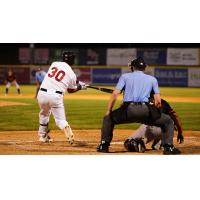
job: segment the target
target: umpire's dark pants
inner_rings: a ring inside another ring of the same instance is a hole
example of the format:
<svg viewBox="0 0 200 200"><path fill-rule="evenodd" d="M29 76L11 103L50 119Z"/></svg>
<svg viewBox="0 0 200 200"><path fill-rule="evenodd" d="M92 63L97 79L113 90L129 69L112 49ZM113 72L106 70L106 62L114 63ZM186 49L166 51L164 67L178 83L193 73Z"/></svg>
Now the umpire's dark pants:
<svg viewBox="0 0 200 200"><path fill-rule="evenodd" d="M162 131L162 141L163 145L166 144L173 144L174 128L174 124L172 119L167 115L162 113L160 118L152 122L152 121L148 106L145 104L137 104L131 103L127 106L123 105L119 108L113 111L109 116L105 116L103 120L103 123L101 131L101 141L105 141L110 143L112 141L113 133L114 126L117 124L134 123L133 122L137 123L141 123L149 125L153 125L161 127Z"/></svg>

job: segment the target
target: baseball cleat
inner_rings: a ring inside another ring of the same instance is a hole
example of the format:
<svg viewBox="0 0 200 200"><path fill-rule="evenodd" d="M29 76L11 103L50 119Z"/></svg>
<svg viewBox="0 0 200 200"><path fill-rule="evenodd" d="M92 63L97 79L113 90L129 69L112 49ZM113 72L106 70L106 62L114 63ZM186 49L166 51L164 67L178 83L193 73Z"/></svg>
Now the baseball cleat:
<svg viewBox="0 0 200 200"><path fill-rule="evenodd" d="M71 146L74 142L74 136L72 135L68 138L69 144L71 144Z"/></svg>
<svg viewBox="0 0 200 200"><path fill-rule="evenodd" d="M110 144L108 142L102 141L97 147L97 152L106 153L110 152L109 151L109 148Z"/></svg>
<svg viewBox="0 0 200 200"><path fill-rule="evenodd" d="M70 145L71 143L71 146L74 142L74 135L70 126L69 125L65 127L64 132L67 139Z"/></svg>
<svg viewBox="0 0 200 200"><path fill-rule="evenodd" d="M48 143L53 142L53 138L52 140L51 137L47 134L44 136L40 136L39 141L43 143Z"/></svg>
<svg viewBox="0 0 200 200"><path fill-rule="evenodd" d="M163 146L164 148L163 154L166 155L176 155L181 154L181 151L173 146L174 145L169 145L167 144Z"/></svg>

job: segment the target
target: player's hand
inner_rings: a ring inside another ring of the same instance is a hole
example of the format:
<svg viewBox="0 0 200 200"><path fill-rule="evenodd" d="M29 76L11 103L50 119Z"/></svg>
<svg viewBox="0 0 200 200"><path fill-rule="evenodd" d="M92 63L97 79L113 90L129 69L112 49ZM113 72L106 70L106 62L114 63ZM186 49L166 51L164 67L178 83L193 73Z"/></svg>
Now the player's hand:
<svg viewBox="0 0 200 200"><path fill-rule="evenodd" d="M86 90L87 89L87 85L86 84L82 85L81 84L77 84L77 91L80 90Z"/></svg>
<svg viewBox="0 0 200 200"><path fill-rule="evenodd" d="M178 134L177 137L177 142L179 142L179 144L183 143L184 142L184 138L182 134Z"/></svg>
<svg viewBox="0 0 200 200"><path fill-rule="evenodd" d="M78 80L77 85L78 90L86 90L88 85L86 83L79 81Z"/></svg>
<svg viewBox="0 0 200 200"><path fill-rule="evenodd" d="M85 84L86 85L81 85L81 90L87 90L87 85Z"/></svg>

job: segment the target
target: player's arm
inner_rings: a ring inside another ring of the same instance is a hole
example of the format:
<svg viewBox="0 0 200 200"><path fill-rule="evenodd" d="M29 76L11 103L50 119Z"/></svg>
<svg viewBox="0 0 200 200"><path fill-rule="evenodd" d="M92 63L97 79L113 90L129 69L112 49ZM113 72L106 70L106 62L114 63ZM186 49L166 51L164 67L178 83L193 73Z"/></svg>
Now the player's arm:
<svg viewBox="0 0 200 200"><path fill-rule="evenodd" d="M121 90L115 89L112 94L109 101L107 109L106 115L109 115L112 111L112 109L116 101L118 96L121 92Z"/></svg>
<svg viewBox="0 0 200 200"><path fill-rule="evenodd" d="M70 86L67 90L68 93L74 93L80 90L86 90L87 89L87 85L83 82L76 80L74 84L70 89Z"/></svg>
<svg viewBox="0 0 200 200"><path fill-rule="evenodd" d="M157 108L161 108L162 104L161 106L161 99L160 94L154 94L154 99L155 105Z"/></svg>
<svg viewBox="0 0 200 200"><path fill-rule="evenodd" d="M161 105L161 101L160 90L159 89L157 80L154 78L153 80L153 84L154 98L155 105L158 109L159 108L163 105Z"/></svg>
<svg viewBox="0 0 200 200"><path fill-rule="evenodd" d="M178 133L177 140L179 143L183 143L184 141L183 130L180 119L177 113L172 109L171 109L169 113L170 116L174 122L175 128L177 128Z"/></svg>
<svg viewBox="0 0 200 200"><path fill-rule="evenodd" d="M67 91L69 93L74 93L78 91L77 89L68 88Z"/></svg>
<svg viewBox="0 0 200 200"><path fill-rule="evenodd" d="M7 74L6 73L4 82L6 85L9 81L9 78Z"/></svg>
<svg viewBox="0 0 200 200"><path fill-rule="evenodd" d="M16 80L16 77L14 72L12 76L13 80Z"/></svg>
<svg viewBox="0 0 200 200"><path fill-rule="evenodd" d="M6 78L4 81L5 86L8 82L8 78L6 76Z"/></svg>
<svg viewBox="0 0 200 200"><path fill-rule="evenodd" d="M183 132L183 130L180 119L177 113L176 112L170 105L166 100L162 99L161 102L162 100L162 112L170 116L171 118L174 122L174 126L177 131L178 131L177 140L180 144L181 143L184 141Z"/></svg>
<svg viewBox="0 0 200 200"><path fill-rule="evenodd" d="M125 84L125 80L123 75L122 75L119 80L117 84L115 89L111 95L108 105L106 115L109 115L112 111L112 109L114 106L118 96L124 88Z"/></svg>

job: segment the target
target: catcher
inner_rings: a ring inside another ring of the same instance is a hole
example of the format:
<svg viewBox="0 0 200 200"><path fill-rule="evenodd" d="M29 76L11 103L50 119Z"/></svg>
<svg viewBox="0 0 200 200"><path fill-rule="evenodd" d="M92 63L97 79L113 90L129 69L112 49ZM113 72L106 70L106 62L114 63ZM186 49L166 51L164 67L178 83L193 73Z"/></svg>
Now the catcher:
<svg viewBox="0 0 200 200"><path fill-rule="evenodd" d="M13 71L11 70L13 69L9 69L6 75L6 81L5 79L6 86L5 95L7 95L10 87L13 83L15 86L16 86L18 94L20 94L20 89L19 85L16 80L16 77Z"/></svg>
<svg viewBox="0 0 200 200"><path fill-rule="evenodd" d="M159 127L142 124L129 138L125 141L124 145L127 150L131 152L143 152L146 150L145 143L147 144L148 143L152 141L153 141L152 146L151 146L153 150L157 150L161 149L162 145L162 141L161 143L162 137L162 129ZM184 142L184 139L182 126L179 118L177 114L174 109L170 106L168 102L163 99L161 99L161 105L162 103L161 112L168 115L169 115L174 122L174 127L178 132L177 138L177 142L182 143ZM152 97L150 101L153 103L153 99Z"/></svg>

